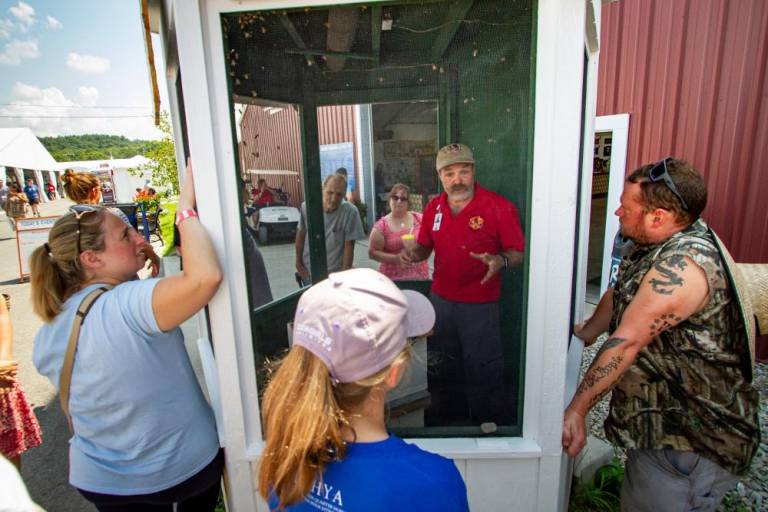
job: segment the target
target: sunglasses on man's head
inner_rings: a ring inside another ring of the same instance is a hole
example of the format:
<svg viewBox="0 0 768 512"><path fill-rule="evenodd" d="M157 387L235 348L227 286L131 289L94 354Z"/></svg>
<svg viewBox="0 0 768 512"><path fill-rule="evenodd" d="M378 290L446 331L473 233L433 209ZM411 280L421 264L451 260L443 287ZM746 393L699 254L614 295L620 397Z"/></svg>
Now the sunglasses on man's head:
<svg viewBox="0 0 768 512"><path fill-rule="evenodd" d="M654 183L662 181L672 193L677 197L685 211L689 210L688 205L678 190L668 171L667 162L671 160L671 157L667 157L656 164L652 167L649 173L649 180Z"/></svg>
<svg viewBox="0 0 768 512"><path fill-rule="evenodd" d="M389 197L396 202L406 202L408 201L408 197L404 196L393 195Z"/></svg>
<svg viewBox="0 0 768 512"><path fill-rule="evenodd" d="M96 207L89 205L79 204L70 206L69 211L73 213L77 221L77 251L78 257L81 253L81 227L80 220L82 216L88 213L94 212L98 211L98 207Z"/></svg>

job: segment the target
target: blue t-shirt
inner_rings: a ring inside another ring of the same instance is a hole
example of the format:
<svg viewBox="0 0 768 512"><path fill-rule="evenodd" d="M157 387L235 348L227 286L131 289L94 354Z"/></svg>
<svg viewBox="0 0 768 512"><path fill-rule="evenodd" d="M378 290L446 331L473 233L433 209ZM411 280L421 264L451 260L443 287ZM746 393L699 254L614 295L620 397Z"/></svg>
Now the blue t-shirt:
<svg viewBox="0 0 768 512"><path fill-rule="evenodd" d="M95 302L82 326L72 375L69 407L75 433L70 440L70 483L77 488L93 492L118 495L148 494L169 488L184 481L204 468L217 454L219 447L213 414L200 389L184 346L181 330L176 328L164 333L158 327L152 308L152 294L158 279L125 282L105 293ZM76 310L84 297L99 285L93 285L78 292L65 302L62 312L50 323L44 324L35 338L33 356L34 365L57 389L65 350Z"/></svg>
<svg viewBox="0 0 768 512"><path fill-rule="evenodd" d="M27 197L30 202L35 202L39 201L39 191L37 185L25 185L23 190Z"/></svg>
<svg viewBox="0 0 768 512"><path fill-rule="evenodd" d="M356 512L426 511L445 512L464 512L469 510L465 484L453 461L438 455L425 451L391 434L387 440L370 443L352 443L348 445L346 457L327 466L322 479L318 480L303 502L286 509L291 511ZM270 510L277 510L278 503L274 495L269 502Z"/></svg>

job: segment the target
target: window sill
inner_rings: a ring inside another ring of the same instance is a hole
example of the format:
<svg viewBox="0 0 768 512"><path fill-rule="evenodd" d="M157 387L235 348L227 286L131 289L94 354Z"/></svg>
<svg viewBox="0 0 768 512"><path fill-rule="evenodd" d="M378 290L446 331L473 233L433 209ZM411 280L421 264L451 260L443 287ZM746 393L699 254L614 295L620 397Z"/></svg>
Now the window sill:
<svg viewBox="0 0 768 512"><path fill-rule="evenodd" d="M494 438L436 438L428 439L424 438L412 439L406 439L406 441L414 444L425 450L453 459L517 459L538 458L542 457L542 450L539 444L532 440L518 437Z"/></svg>
<svg viewBox="0 0 768 512"><path fill-rule="evenodd" d="M451 459L534 459L542 457L542 450L539 444L532 440L518 437L510 437L506 438L436 438L432 439L420 438L408 438L404 440L423 449ZM254 462L258 460L264 446L261 441L250 445L246 451L245 459Z"/></svg>

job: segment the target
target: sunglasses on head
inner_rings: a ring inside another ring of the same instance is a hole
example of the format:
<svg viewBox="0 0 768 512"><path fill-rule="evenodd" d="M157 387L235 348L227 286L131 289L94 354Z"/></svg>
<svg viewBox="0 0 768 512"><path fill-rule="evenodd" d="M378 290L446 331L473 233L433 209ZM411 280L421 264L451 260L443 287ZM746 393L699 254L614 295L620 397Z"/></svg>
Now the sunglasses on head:
<svg viewBox="0 0 768 512"><path fill-rule="evenodd" d="M390 198L391 199L396 202L406 202L408 201L408 197L405 196L391 195Z"/></svg>
<svg viewBox="0 0 768 512"><path fill-rule="evenodd" d="M686 202L678 190L668 171L667 164L668 161L672 160L672 157L667 157L656 164L652 167L649 173L649 179L651 183L663 182L672 193L677 197L685 211L689 210Z"/></svg>
<svg viewBox="0 0 768 512"><path fill-rule="evenodd" d="M78 257L81 253L81 223L80 219L85 214L98 211L98 208L90 205L79 204L70 206L69 211L73 213L77 221L77 251Z"/></svg>

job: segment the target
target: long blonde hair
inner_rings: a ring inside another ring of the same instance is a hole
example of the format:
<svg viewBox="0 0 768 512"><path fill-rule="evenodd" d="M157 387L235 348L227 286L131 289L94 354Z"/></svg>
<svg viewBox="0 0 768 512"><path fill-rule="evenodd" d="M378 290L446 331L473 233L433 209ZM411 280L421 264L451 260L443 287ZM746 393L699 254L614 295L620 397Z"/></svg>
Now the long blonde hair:
<svg viewBox="0 0 768 512"><path fill-rule="evenodd" d="M71 169L67 169L62 177L63 186L66 194L71 200L77 203L86 203L90 202L93 190L100 187L100 182L97 176L89 172L78 172Z"/></svg>
<svg viewBox="0 0 768 512"><path fill-rule="evenodd" d="M409 344L388 367L365 379L352 383L333 384L327 367L320 359L303 347L294 346L273 371L262 401L262 414L266 444L259 464L258 491L266 500L274 492L282 507L289 506L303 500L328 463L343 459L347 450L342 433L345 428L351 428L348 419L367 399L372 389L383 383L392 365L407 363L412 355Z"/></svg>
<svg viewBox="0 0 768 512"><path fill-rule="evenodd" d="M35 249L30 256L32 310L46 322L50 322L61 310L63 302L75 292L86 279L77 250L78 222L74 213L70 213L58 219L50 231L47 243ZM79 230L81 252L86 250L103 251L105 244L102 227L106 210L94 206L95 211L83 214L80 219Z"/></svg>

